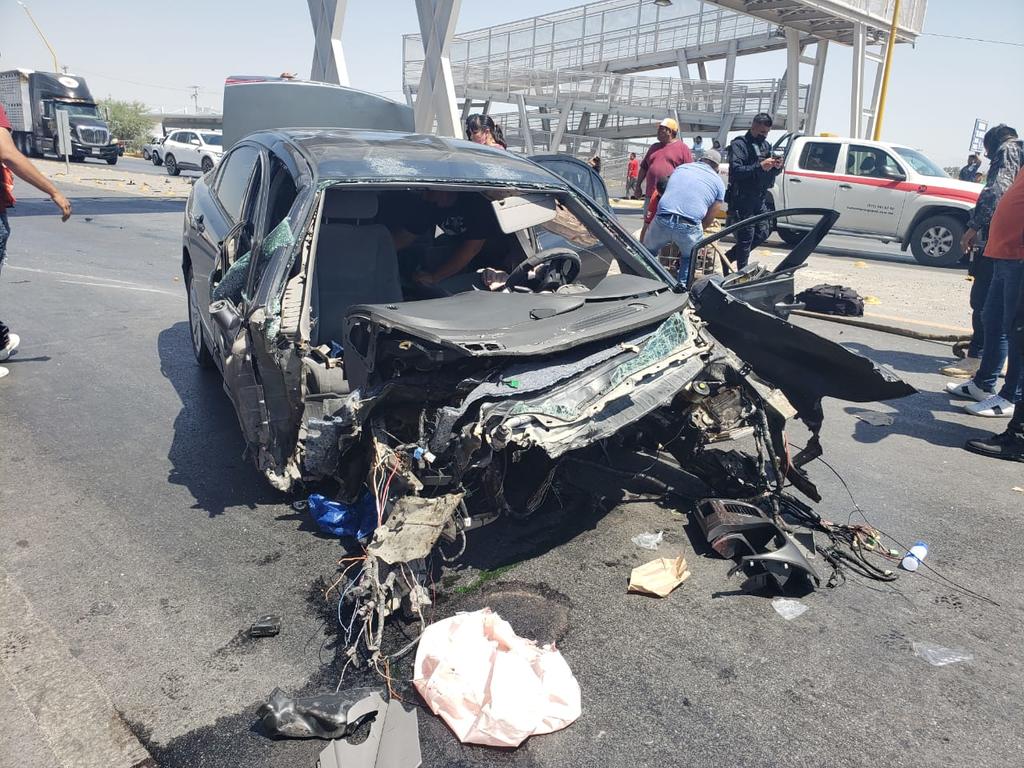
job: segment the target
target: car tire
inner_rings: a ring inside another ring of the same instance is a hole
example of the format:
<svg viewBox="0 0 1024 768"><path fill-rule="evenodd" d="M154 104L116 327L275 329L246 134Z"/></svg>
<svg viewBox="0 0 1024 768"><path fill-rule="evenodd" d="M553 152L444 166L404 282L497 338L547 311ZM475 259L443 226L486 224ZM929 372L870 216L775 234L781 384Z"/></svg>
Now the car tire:
<svg viewBox="0 0 1024 768"><path fill-rule="evenodd" d="M151 160L154 166L159 166L163 165L163 162L155 151L151 153Z"/></svg>
<svg viewBox="0 0 1024 768"><path fill-rule="evenodd" d="M214 361L206 342L202 329L199 301L195 291L191 268L189 268L186 277L186 281L190 342L198 366L205 369L213 367Z"/></svg>
<svg viewBox="0 0 1024 768"><path fill-rule="evenodd" d="M149 151L143 147L142 152L142 156L145 161L147 161L151 160L151 156Z"/></svg>
<svg viewBox="0 0 1024 768"><path fill-rule="evenodd" d="M923 220L915 228L911 237L910 247L914 258L921 264L941 267L952 266L958 263L962 255L960 241L965 230L964 223L950 215L934 215Z"/></svg>
<svg viewBox="0 0 1024 768"><path fill-rule="evenodd" d="M214 166L213 162L211 158L207 156L202 158L201 165L201 171L205 174L212 170Z"/></svg>
<svg viewBox="0 0 1024 768"><path fill-rule="evenodd" d="M114 157L106 159L107 164L110 165L116 165L116 164L118 160L118 156L114 156Z"/></svg>
<svg viewBox="0 0 1024 768"><path fill-rule="evenodd" d="M180 169L177 165L174 156L171 154L167 154L164 159L164 164L166 168L168 175L175 176L180 176Z"/></svg>
<svg viewBox="0 0 1024 768"><path fill-rule="evenodd" d="M795 246L805 237L807 233L803 231L784 227L776 227L777 234L789 246Z"/></svg>

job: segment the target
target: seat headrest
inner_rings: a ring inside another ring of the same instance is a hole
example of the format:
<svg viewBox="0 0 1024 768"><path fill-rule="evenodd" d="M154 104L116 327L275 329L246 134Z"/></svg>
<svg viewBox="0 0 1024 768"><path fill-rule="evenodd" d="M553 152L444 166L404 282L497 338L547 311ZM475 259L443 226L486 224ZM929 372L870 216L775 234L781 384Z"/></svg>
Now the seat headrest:
<svg viewBox="0 0 1024 768"><path fill-rule="evenodd" d="M378 210L378 196L376 192L334 191L328 191L324 202L323 215L325 219L367 220L376 217Z"/></svg>

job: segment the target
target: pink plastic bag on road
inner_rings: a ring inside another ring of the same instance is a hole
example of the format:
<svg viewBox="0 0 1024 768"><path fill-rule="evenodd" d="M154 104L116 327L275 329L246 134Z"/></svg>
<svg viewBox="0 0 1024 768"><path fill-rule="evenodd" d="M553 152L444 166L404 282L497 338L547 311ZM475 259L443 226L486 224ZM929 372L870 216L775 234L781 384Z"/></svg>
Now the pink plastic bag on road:
<svg viewBox="0 0 1024 768"><path fill-rule="evenodd" d="M517 636L510 625L486 607L480 611L460 614L427 627L420 639L415 663L414 684L431 710L446 722L461 742L515 748L531 735L550 733L565 728L581 715L581 697L579 685L559 651L552 646L538 647L534 642Z"/></svg>

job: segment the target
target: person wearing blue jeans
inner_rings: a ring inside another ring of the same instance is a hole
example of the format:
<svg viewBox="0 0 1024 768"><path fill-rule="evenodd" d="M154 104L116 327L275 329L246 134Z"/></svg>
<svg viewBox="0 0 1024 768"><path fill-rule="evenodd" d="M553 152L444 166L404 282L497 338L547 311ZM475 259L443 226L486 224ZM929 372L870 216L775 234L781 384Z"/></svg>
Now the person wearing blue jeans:
<svg viewBox="0 0 1024 768"><path fill-rule="evenodd" d="M61 192L44 176L35 167L17 148L13 141L11 124L2 105L0 105L0 273L6 256L6 247L10 232L6 209L13 206L15 202L13 192L15 175L48 195L61 211L62 218L65 222L71 215L71 205ZM20 340L17 334L10 333L6 325L0 322L0 362L6 361L16 350ZM6 367L0 366L0 379L10 373Z"/></svg>
<svg viewBox="0 0 1024 768"><path fill-rule="evenodd" d="M680 250L679 280L684 282L688 280L693 247L702 239L704 230L713 220L724 199L726 187L718 174L718 167L722 158L716 150L706 150L699 160L681 165L674 170L669 179L664 193L660 197L656 214L645 234L643 244L656 255L666 245L673 242Z"/></svg>

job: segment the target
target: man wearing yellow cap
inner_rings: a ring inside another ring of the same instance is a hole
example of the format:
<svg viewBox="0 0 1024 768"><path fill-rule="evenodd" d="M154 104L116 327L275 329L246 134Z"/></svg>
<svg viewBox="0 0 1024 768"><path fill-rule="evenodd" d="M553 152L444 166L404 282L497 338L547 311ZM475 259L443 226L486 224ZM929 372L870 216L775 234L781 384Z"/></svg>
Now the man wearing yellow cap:
<svg viewBox="0 0 1024 768"><path fill-rule="evenodd" d="M693 161L691 149L678 138L678 124L675 119L666 118L659 125L657 135L658 141L651 145L640 165L637 186L643 184L646 178L645 199L649 200L660 180L669 178L677 166Z"/></svg>

